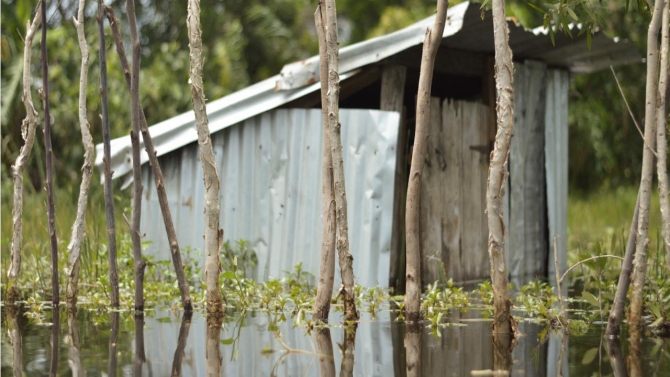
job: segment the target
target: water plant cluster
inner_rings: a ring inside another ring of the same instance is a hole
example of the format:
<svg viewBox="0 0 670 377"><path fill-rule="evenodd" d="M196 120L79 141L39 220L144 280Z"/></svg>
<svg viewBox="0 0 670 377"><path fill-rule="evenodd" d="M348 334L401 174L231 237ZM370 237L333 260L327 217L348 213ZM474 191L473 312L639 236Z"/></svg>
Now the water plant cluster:
<svg viewBox="0 0 670 377"><path fill-rule="evenodd" d="M257 261L256 254L245 241L225 242L221 249L222 271L220 281L223 303L229 320L238 321L249 313L265 313L272 318L270 325L290 320L297 326L303 326L309 330L321 325L311 319L316 295L315 277L297 264L281 278L258 282L253 277ZM626 239L613 237L607 242L597 242L592 252L580 251L570 253L570 264L575 266L563 281L570 286L567 306L569 330L574 333L584 333L592 323L604 323L614 297L619 259L606 257L584 261L596 255L620 255ZM429 328L434 336L440 336L442 327L458 325L449 321L451 311L481 310L485 317L493 314L492 300L493 292L490 281L483 281L470 291L456 285L449 279L428 284L422 295L421 306L425 326ZM548 328L560 328L567 325L561 321L561 310L557 293L546 281L534 280L520 287L510 286L513 313L517 322L526 321L545 323ZM651 255L652 262L645 290L648 318L651 327L661 334L667 334L670 323L670 282L666 278L664 252L659 246ZM169 261L157 261L149 256L144 256L147 267L145 286L145 298L150 315L151 309L168 308L178 311L180 307L179 289ZM42 322L50 305L48 299L50 288L48 277L42 276L40 271L48 270L49 260L45 258L27 258L25 267L34 274L24 274L18 281L28 317L37 322ZM360 311L366 311L373 320L380 311L393 311L395 320L404 321L404 296L394 294L383 288L355 285L356 304ZM132 313L134 292L132 246L128 236L123 236L119 245L119 272L121 312ZM109 287L107 274L99 273L96 278L82 281L78 307L103 313L108 310ZM185 270L196 310L204 310L206 289L201 268L192 249L185 249ZM89 260L85 267L92 270L82 276L93 276L94 271L104 271L105 250L101 248L97 259ZM343 306L340 298L336 294L330 299L334 312L342 312Z"/></svg>

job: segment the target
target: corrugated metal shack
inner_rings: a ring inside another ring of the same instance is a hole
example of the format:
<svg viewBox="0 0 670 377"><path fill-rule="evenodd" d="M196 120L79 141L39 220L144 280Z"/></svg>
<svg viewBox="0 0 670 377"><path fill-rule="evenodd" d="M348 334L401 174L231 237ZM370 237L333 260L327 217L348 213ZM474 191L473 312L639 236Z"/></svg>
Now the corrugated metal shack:
<svg viewBox="0 0 670 377"><path fill-rule="evenodd" d="M281 277L301 261L305 270L318 275L320 235L320 202L321 126L318 56L285 66L280 74L206 105L221 179L221 224L227 240L246 239L258 255L257 278ZM435 65L430 142L422 193L422 267L425 284L449 277L462 284L479 281L489 276L484 192L486 187L489 154L495 133L495 96L491 13L482 14L478 4L464 3L451 7ZM340 49L341 113L351 242L357 284L402 287L404 275L404 213L406 186L413 139L415 106L421 51L426 28L434 24L431 17L399 31ZM510 42L516 62L515 132L510 158L507 203L507 263L512 281L522 283L537 276L553 278L553 235L559 235L559 268L566 268L567 207L568 88L570 75L595 71L608 66L642 61L632 44L595 33L589 50L583 36L572 39L557 32L554 45L542 30L526 30L510 21ZM202 250L204 192L193 112L189 112L150 127L163 168L167 190L181 246ZM142 230L150 241L149 252L161 260L170 258L150 168L145 164ZM117 179L131 171L129 137L112 141L112 168ZM102 147L98 145L97 165L101 167Z"/></svg>

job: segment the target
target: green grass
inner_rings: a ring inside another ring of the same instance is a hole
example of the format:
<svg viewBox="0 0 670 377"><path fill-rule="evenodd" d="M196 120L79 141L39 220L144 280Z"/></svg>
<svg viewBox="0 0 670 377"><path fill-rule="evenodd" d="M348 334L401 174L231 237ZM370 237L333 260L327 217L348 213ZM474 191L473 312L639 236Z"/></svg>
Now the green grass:
<svg viewBox="0 0 670 377"><path fill-rule="evenodd" d="M615 189L598 191L587 195L570 195L568 209L568 234L570 250L593 248L595 243L605 239L610 239L614 236L618 237L623 233L627 239L637 195L637 187L620 187ZM656 249L661 223L658 194L654 187L651 201L649 231L650 249Z"/></svg>

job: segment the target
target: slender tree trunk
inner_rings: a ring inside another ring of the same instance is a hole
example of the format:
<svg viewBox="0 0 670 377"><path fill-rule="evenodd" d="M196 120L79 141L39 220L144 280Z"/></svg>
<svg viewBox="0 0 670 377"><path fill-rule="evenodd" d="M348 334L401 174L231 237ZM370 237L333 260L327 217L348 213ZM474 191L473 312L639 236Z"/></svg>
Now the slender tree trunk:
<svg viewBox="0 0 670 377"><path fill-rule="evenodd" d="M111 164L111 142L109 120L107 88L107 74L106 51L103 18L103 9L104 5L102 0L98 0L98 13L97 17L99 37L100 84L101 105L102 113L102 131L104 155L103 154L104 176L104 197L107 229L108 247L109 274L111 293L111 307L118 307L120 303L119 296L119 288L116 239L116 232L114 208L112 179ZM127 66L123 69L130 75L130 71Z"/></svg>
<svg viewBox="0 0 670 377"><path fill-rule="evenodd" d="M180 291L183 308L187 311L193 311L192 302L190 294L190 290L185 277L178 240L167 197L166 189L164 184L162 171L148 126L146 118L142 107L140 107L140 127L153 176L159 203L163 217L167 235L170 246L171 255ZM109 20L111 26L116 48L126 80L127 87L130 91L131 85L130 71L128 61L116 18L112 8L105 6L105 12Z"/></svg>
<svg viewBox="0 0 670 377"><path fill-rule="evenodd" d="M636 237L638 224L640 196L638 192L638 197L636 202L625 253L615 295L614 301L608 317L608 322L606 330L606 334L609 338L618 337L622 320L624 316L624 308L629 287L633 268L633 261L635 253Z"/></svg>
<svg viewBox="0 0 670 377"><path fill-rule="evenodd" d="M117 311L111 311L110 314L110 318L111 328L108 349L108 376L117 376L118 352L118 342L120 319L120 313Z"/></svg>
<svg viewBox="0 0 670 377"><path fill-rule="evenodd" d="M141 220L142 193L143 189L141 172L140 149L139 135L140 131L139 120L140 109L139 98L140 62L141 45L139 40L138 31L136 20L134 0L126 0L126 11L130 30L132 51L131 92L131 124L132 128L130 134L132 150L133 180L133 195L131 237L133 248L135 275L135 308L136 312L142 312L144 308L143 286L144 280L144 269L146 264L142 259L140 224Z"/></svg>
<svg viewBox="0 0 670 377"><path fill-rule="evenodd" d="M190 77L193 106L195 115L201 159L204 174L205 192L205 222L206 226L204 238L206 258L205 275L207 294L207 314L222 315L221 297L218 283L220 264L219 250L223 239L223 230L219 228L219 220L220 212L219 199L220 183L208 125L202 75L203 70L202 43L200 21L200 0L188 0L188 15L187 19L190 51Z"/></svg>
<svg viewBox="0 0 670 377"><path fill-rule="evenodd" d="M22 82L23 88L22 98L26 111L26 116L22 123L21 130L22 136L25 142L12 168L14 189L13 198L13 208L12 212L13 224L10 265L7 275L7 290L5 298L7 303L13 303L20 295L16 286L21 266L22 238L23 185L23 174L35 140L35 131L37 124L37 113L32 102L31 85L31 52L33 40L37 30L41 24L41 5L38 4L32 23L27 22L24 49Z"/></svg>
<svg viewBox="0 0 670 377"><path fill-rule="evenodd" d="M178 343L173 358L172 368L172 372L171 377L177 377L182 376L182 363L184 355L184 352L189 334L192 316L192 312L185 312L181 324L178 339Z"/></svg>
<svg viewBox="0 0 670 377"><path fill-rule="evenodd" d="M630 377L639 377L646 376L643 371L643 364L642 343L642 335L643 329L638 326L629 326L628 331L628 369Z"/></svg>
<svg viewBox="0 0 670 377"><path fill-rule="evenodd" d="M68 332L69 342L68 347L69 345L68 361L73 377L86 376L86 372L81 357L81 345L76 314L76 308L72 308L72 310L68 309L67 314Z"/></svg>
<svg viewBox="0 0 670 377"><path fill-rule="evenodd" d="M512 355L515 344L514 335L511 333L493 333L493 358L494 365L493 370L500 375L512 375L511 371L513 364L513 360ZM559 368L561 367L561 363L559 362ZM565 333L564 336L568 336Z"/></svg>
<svg viewBox="0 0 670 377"><path fill-rule="evenodd" d="M66 300L69 305L76 306L77 298L81 249L86 229L86 210L88 194L92 175L92 166L94 162L94 145L86 115L87 108L86 103L86 92L89 63L89 51L84 30L84 16L85 0L79 0L78 19L72 18L77 30L78 41L82 56L79 92L79 119L84 149L84 163L82 167L82 177L75 221L72 228L72 234L70 243L68 247L68 280L66 294Z"/></svg>
<svg viewBox="0 0 670 377"><path fill-rule="evenodd" d="M339 121L339 93L340 89L339 80L339 49L336 7L335 0L325 0L326 30L326 48L328 59L328 125L333 167L333 183L336 206L337 238L336 242L341 273L342 285L339 294L343 296L345 321L354 321L358 319L354 293L353 257L350 253L348 231L347 206L341 136L341 125Z"/></svg>
<svg viewBox="0 0 670 377"><path fill-rule="evenodd" d="M409 322L415 322L421 319L420 309L421 291L421 261L420 238L420 202L421 180L425 161L429 132L431 89L435 58L441 42L444 29L448 4L448 0L438 0L437 12L433 29L427 29L424 41L417 99L415 140L412 157L406 204L406 286L405 303L406 317Z"/></svg>
<svg viewBox="0 0 670 377"><path fill-rule="evenodd" d="M656 120L656 109L658 93L658 35L661 24L663 5L664 1L658 0L655 4L651 22L648 30L647 51L647 69L646 94L644 146L641 179L639 193L640 197L637 241L632 282L632 293L628 323L632 326L640 326L642 322L644 284L646 272L648 236L650 197L653 175L653 151L655 136L654 132Z"/></svg>
<svg viewBox="0 0 670 377"><path fill-rule="evenodd" d="M316 339L319 356L319 364L320 376L325 377L335 377L335 372L336 372L333 353L333 348L331 335L329 327L324 327L316 329Z"/></svg>
<svg viewBox="0 0 670 377"><path fill-rule="evenodd" d="M509 34L505 14L505 0L492 0L495 50L495 73L497 96L496 100L497 129L494 147L491 157L486 197L486 208L489 232L488 249L491 268L491 276L494 294L494 312L493 333L511 333L513 319L510 312L510 303L507 290L507 274L504 262L504 246L505 228L502 199L505 194L504 189L508 174L506 168L514 125L514 86L513 82L514 70L512 52L509 46Z"/></svg>
<svg viewBox="0 0 670 377"><path fill-rule="evenodd" d="M53 191L53 169L52 165L53 153L51 139L51 132L49 102L48 69L47 38L46 0L42 0L42 39L41 43L42 59L43 89L44 113L44 140L46 160L46 180L47 202L47 214L50 238L51 255L52 263L52 303L56 308L59 303L58 255L56 231L55 226L55 207Z"/></svg>
<svg viewBox="0 0 670 377"><path fill-rule="evenodd" d="M313 319L327 324L334 282L335 264L335 245L336 235L335 212L335 201L333 183L333 168L331 147L328 124L329 120L328 113L328 70L325 32L323 22L324 16L322 6L318 5L315 14L315 23L319 45L320 68L321 97L323 120L323 150L322 173L322 232L321 257L318 286Z"/></svg>
<svg viewBox="0 0 670 377"><path fill-rule="evenodd" d="M657 117L656 121L657 141L657 170L660 207L662 218L662 236L664 241L667 256L666 261L668 267L670 270L670 204L668 180L667 153L667 144L666 131L668 115L666 111L667 102L668 78L667 72L669 68L668 59L668 54L670 37L669 33L670 15L670 1L666 0L663 11L662 32L660 55L660 71L657 107L656 111Z"/></svg>

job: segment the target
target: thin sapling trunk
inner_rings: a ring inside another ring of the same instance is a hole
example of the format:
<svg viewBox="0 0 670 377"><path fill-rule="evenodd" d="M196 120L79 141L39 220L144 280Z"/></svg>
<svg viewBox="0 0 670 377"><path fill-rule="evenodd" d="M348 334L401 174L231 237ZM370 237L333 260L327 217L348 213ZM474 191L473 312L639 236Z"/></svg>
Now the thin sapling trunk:
<svg viewBox="0 0 670 377"><path fill-rule="evenodd" d="M159 203L163 217L167 235L170 246L171 255L180 291L183 308L187 311L191 311L193 307L190 294L190 290L185 277L178 240L167 197L166 188L163 179L162 171L148 126L146 118L141 106L140 109L140 125L141 133L149 160L150 167L151 167ZM105 6L105 13L109 20L113 35L117 53L119 57L126 81L127 86L130 91L131 87L131 79L128 61L116 18L112 8Z"/></svg>
<svg viewBox="0 0 670 377"><path fill-rule="evenodd" d="M622 320L624 315L624 308L633 270L633 262L635 251L639 212L639 207L640 195L638 194L630 229L624 257L613 303L608 318L608 322L605 335L609 338L618 337Z"/></svg>
<svg viewBox="0 0 670 377"><path fill-rule="evenodd" d="M509 33L505 13L505 0L492 0L495 53L495 75L497 96L496 101L497 129L494 147L491 157L486 196L486 208L489 233L488 246L493 290L494 312L493 333L511 333L513 328L513 319L510 312L511 303L508 298L507 285L507 274L504 261L504 247L505 227L502 200L505 194L504 190L508 175L506 167L514 125L514 86L513 82L514 70L512 51L509 46Z"/></svg>
<svg viewBox="0 0 670 377"><path fill-rule="evenodd" d="M347 205L341 136L341 125L339 121L339 93L340 89L339 80L339 48L337 24L337 18L335 0L325 0L326 30L326 48L328 60L328 126L333 167L333 183L336 206L336 217L337 235L336 244L338 252L342 283L339 293L343 298L345 321L355 321L359 317L356 308L354 292L353 258L349 248Z"/></svg>
<svg viewBox="0 0 670 377"><path fill-rule="evenodd" d="M321 258L317 293L313 319L326 323L328 319L334 282L335 264L335 245L336 235L335 212L335 201L333 183L333 169L331 147L328 125L328 100L327 96L328 86L328 70L324 24L323 25L324 16L322 6L318 5L315 14L315 23L319 45L320 68L321 97L323 120L323 150L322 173L322 231Z"/></svg>
<svg viewBox="0 0 670 377"><path fill-rule="evenodd" d="M42 39L41 43L42 61L44 114L44 140L46 160L46 180L47 202L47 214L50 239L52 270L52 302L55 308L59 303L58 255L55 222L55 207L53 191L53 153L51 139L51 131L49 103L48 68L47 39L46 0L42 0Z"/></svg>
<svg viewBox="0 0 670 377"><path fill-rule="evenodd" d="M140 227L143 184L142 185L139 135L140 131L139 120L140 109L139 98L140 62L141 45L139 39L135 11L135 7L134 0L126 0L126 10L130 30L132 51L131 92L131 124L132 128L130 134L132 149L133 181L133 198L132 213L131 238L133 250L135 273L135 308L136 312L142 312L144 309L143 286L145 263L142 258Z"/></svg>
<svg viewBox="0 0 670 377"><path fill-rule="evenodd" d="M12 216L13 222L10 265L7 275L7 290L5 298L7 303L12 303L18 299L19 293L16 284L19 276L21 265L22 239L23 186L23 176L34 142L37 123L37 113L32 102L31 85L31 50L34 37L42 21L41 12L41 4L38 4L32 23L27 23L24 48L22 83L23 87L22 99L26 110L26 116L21 125L21 131L24 143L12 168L13 182L14 187Z"/></svg>
<svg viewBox="0 0 670 377"><path fill-rule="evenodd" d="M655 143L656 110L658 94L658 35L661 24L663 6L665 1L659 0L654 3L654 9L647 36L647 66L645 120L644 138L645 142L643 153L642 172L639 192L640 200L636 250L633 264L632 293L628 322L632 326L640 326L642 322L644 282L646 273L649 218L649 212L653 173L653 163L654 153L652 149Z"/></svg>
<svg viewBox="0 0 670 377"><path fill-rule="evenodd" d="M431 87L435 60L443 35L448 5L448 0L438 0L437 12L433 29L427 29L424 41L419 80L417 99L415 140L412 158L406 203L406 284L405 305L406 317L409 322L416 322L420 320L421 281L420 218L420 202L421 180L425 163L425 159L429 134Z"/></svg>
<svg viewBox="0 0 670 377"><path fill-rule="evenodd" d="M119 307L119 284L117 258L116 234L111 165L111 141L109 119L107 88L107 69L105 39L103 19L103 9L104 5L102 0L98 0L98 12L97 17L99 37L100 85L100 89L102 116L102 131L104 155L103 154L104 177L104 195L108 244L109 275L111 290L111 307ZM129 75L130 71L124 66Z"/></svg>
<svg viewBox="0 0 670 377"><path fill-rule="evenodd" d="M666 0L663 15L661 36L660 63L660 71L657 106L656 112L657 116L656 123L657 157L657 171L660 206L662 221L662 237L664 241L666 252L666 262L669 270L670 268L670 203L668 179L667 154L667 140L666 136L667 118L667 104L668 76L667 74L669 66L668 61L668 54L670 37L669 33L670 15L670 1Z"/></svg>
<svg viewBox="0 0 670 377"><path fill-rule="evenodd" d="M204 237L206 258L205 263L205 270L207 310L207 314L217 316L222 314L221 294L218 286L220 267L219 251L223 238L223 231L219 227L220 206L219 201L220 182L208 124L202 75L203 71L202 44L200 21L200 0L188 0L188 14L187 19L190 54L190 78L193 106L195 116L199 147L204 177L205 191L205 233Z"/></svg>
<svg viewBox="0 0 670 377"><path fill-rule="evenodd" d="M89 51L84 30L84 16L85 0L79 0L78 18L72 18L77 32L78 41L82 56L80 76L79 95L79 106L78 113L84 151L84 163L82 167L82 177L77 207L76 218L72 228L72 234L68 250L68 278L66 294L67 305L76 305L77 297L81 250L86 228L86 208L92 173L92 166L94 162L94 146L89 124L86 115L87 108L86 103L86 91L88 79L89 57Z"/></svg>

